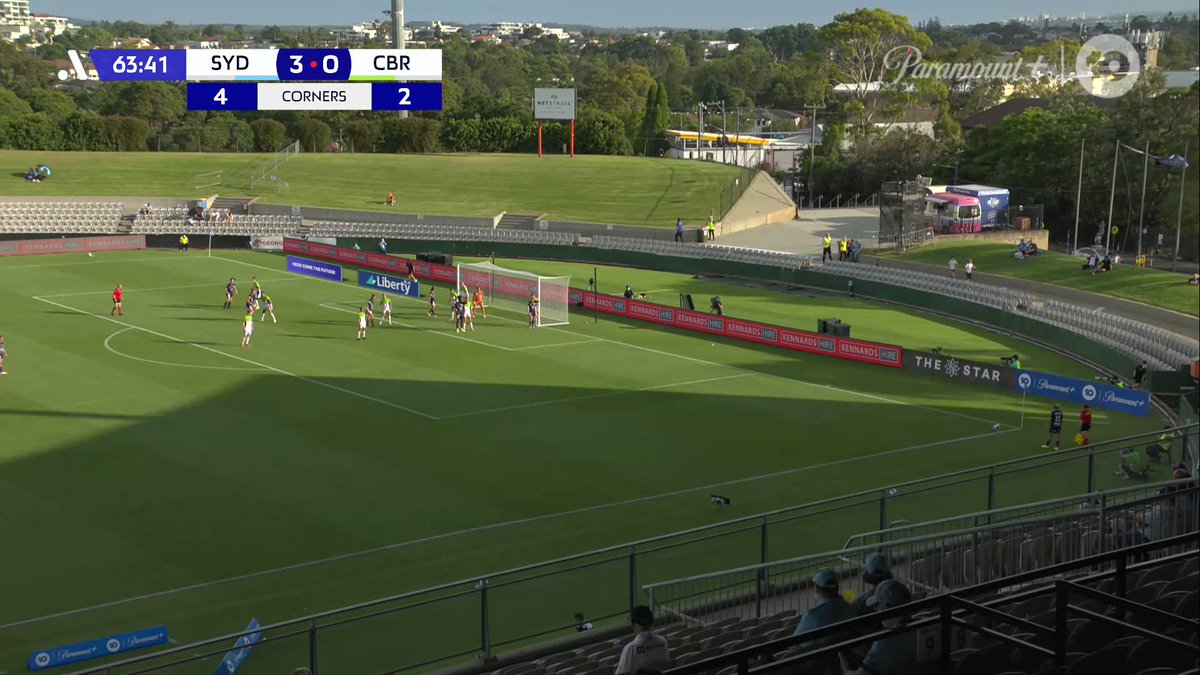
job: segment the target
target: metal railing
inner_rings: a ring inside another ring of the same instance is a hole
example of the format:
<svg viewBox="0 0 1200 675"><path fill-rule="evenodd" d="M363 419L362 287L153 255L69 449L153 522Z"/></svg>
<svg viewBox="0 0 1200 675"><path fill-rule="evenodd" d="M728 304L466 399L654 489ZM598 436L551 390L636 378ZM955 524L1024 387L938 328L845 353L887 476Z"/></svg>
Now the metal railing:
<svg viewBox="0 0 1200 675"><path fill-rule="evenodd" d="M750 673L796 672L796 667L835 659L838 652L891 636L910 634L918 646L917 660L937 660L936 673L953 673L952 653L970 632L1054 659L1057 666L1067 665L1068 617L1073 614L1115 624L1132 633L1163 643L1194 658L1200 654L1200 646L1149 630L1132 623L1071 604L1071 595L1082 596L1136 616L1151 614L1179 626L1195 629L1196 621L1162 612L1122 598L1127 573L1195 555L1200 536L1192 533L1118 549L972 586L957 592L938 595L810 631L805 634L774 639L667 670L665 675L690 675L714 673L734 666L739 675ZM1025 598L1038 596L1052 591L1055 596L1053 629L998 609ZM1113 577L1118 591L1112 595L1084 585ZM995 625L1012 626L1041 639L1035 642L991 628ZM789 651L803 643L821 640L827 646L799 651ZM1129 563L1155 555L1159 560L1139 565ZM977 599L1002 590L1009 594L987 600ZM1105 571L1087 576L1076 576L1097 568ZM1014 593L1012 588L1036 588ZM900 619L900 623L883 624L890 619ZM1061 578L1073 574L1074 582ZM1047 638L1053 648L1042 646Z"/></svg>
<svg viewBox="0 0 1200 675"><path fill-rule="evenodd" d="M744 620L809 609L816 595L804 592L818 570L832 568L843 579L842 590L856 596L868 589L860 574L868 557L880 552L889 558L893 575L912 589L927 592L951 591L1023 572L1103 553L1127 544L1132 537L1156 540L1197 531L1198 489L1193 481L1174 481L1143 491L1141 497L1113 505L1108 495L1080 495L1077 500L1084 505L1075 511L884 541L812 555L647 585L643 587L656 616L706 623L732 617Z"/></svg>
<svg viewBox="0 0 1200 675"><path fill-rule="evenodd" d="M316 675L393 672L493 658L496 653L574 632L573 613L581 611L596 624L625 617L630 606L644 602L643 584L778 560L841 546L845 532L885 529L896 520L910 521L954 509L993 509L1025 501L1029 482L1038 481L1043 494L1092 492L1117 462L1117 453L1125 447L1138 447L1157 438L1157 431L1072 450L1065 450L873 489L800 505L417 590L267 626L252 658L284 673L304 665ZM110 674L183 672L181 663L215 664L241 634L236 633L79 672ZM184 605L203 605L208 598L183 595L173 599ZM420 640L406 641L399 652L392 649L398 635L420 635ZM287 582L271 578L276 587Z"/></svg>
<svg viewBox="0 0 1200 675"><path fill-rule="evenodd" d="M758 172L756 169L739 168L737 174L721 191L719 204L715 216L717 220L722 220L751 185Z"/></svg>

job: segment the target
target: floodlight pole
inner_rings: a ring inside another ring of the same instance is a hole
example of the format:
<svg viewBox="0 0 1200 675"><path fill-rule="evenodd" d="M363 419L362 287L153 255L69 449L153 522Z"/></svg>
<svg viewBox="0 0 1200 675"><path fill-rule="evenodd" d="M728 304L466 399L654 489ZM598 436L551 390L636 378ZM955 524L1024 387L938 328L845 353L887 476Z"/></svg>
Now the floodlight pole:
<svg viewBox="0 0 1200 675"><path fill-rule="evenodd" d="M1107 226L1105 236L1105 243L1106 257L1110 257L1111 251L1111 239L1113 224L1113 211L1115 200L1115 191L1119 153L1121 144L1118 139L1114 151L1114 157L1111 186L1110 191L1110 202L1108 211Z"/></svg>
<svg viewBox="0 0 1200 675"><path fill-rule="evenodd" d="M393 38L393 47L398 50L402 50L406 48L406 42L404 30L405 25L404 14L404 0L391 0L391 14ZM399 118L403 119L408 117L408 111L402 109L398 114Z"/></svg>
<svg viewBox="0 0 1200 675"><path fill-rule="evenodd" d="M1143 251L1142 246L1144 222L1145 199L1146 193L1148 175L1149 159L1149 141L1147 141L1145 146L1144 157L1144 169L1139 216L1138 245L1137 256L1141 258Z"/></svg>
<svg viewBox="0 0 1200 675"><path fill-rule="evenodd" d="M1078 235L1081 206L1081 200L1082 182L1084 166L1084 152L1086 140L1085 138L1081 140L1080 160L1079 177L1077 187L1077 192L1075 222L1074 234L1072 242L1071 253L1074 254L1078 249Z"/></svg>
<svg viewBox="0 0 1200 675"><path fill-rule="evenodd" d="M1187 161L1188 152L1190 148L1190 141L1188 141L1183 154L1184 164L1181 171L1180 194L1180 199L1177 220L1177 229L1176 240L1172 258L1172 263L1171 270L1175 271L1178 258L1179 258L1179 249L1181 242L1182 219L1184 203Z"/></svg>

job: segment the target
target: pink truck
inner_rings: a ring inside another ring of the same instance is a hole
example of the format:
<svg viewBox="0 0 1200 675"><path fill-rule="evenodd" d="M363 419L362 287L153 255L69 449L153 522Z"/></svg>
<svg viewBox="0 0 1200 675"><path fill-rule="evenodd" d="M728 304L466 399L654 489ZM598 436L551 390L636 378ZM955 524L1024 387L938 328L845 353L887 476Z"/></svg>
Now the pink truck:
<svg viewBox="0 0 1200 675"><path fill-rule="evenodd" d="M978 197L948 193L938 193L925 197L924 226L932 229L937 234L952 234L975 233L982 231L981 205Z"/></svg>

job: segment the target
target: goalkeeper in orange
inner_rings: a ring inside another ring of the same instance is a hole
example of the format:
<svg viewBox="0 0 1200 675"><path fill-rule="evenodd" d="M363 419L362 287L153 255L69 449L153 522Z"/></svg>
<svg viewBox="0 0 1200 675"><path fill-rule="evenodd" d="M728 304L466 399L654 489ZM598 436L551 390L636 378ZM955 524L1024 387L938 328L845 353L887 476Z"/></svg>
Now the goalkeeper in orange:
<svg viewBox="0 0 1200 675"><path fill-rule="evenodd" d="M481 288L477 287L473 297L473 308L479 311L482 318L487 318L486 309L484 302L484 294Z"/></svg>

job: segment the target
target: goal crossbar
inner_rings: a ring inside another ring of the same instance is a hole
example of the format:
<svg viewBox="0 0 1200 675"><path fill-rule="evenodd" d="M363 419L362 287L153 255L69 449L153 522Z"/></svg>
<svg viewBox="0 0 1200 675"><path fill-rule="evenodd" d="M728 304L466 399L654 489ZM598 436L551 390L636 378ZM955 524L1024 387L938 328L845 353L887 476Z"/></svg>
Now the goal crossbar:
<svg viewBox="0 0 1200 675"><path fill-rule="evenodd" d="M487 262L458 264L456 289L467 294L472 301L477 290L483 290L485 306L528 315L530 301L534 301L536 326L548 326L565 325L569 323L569 276L548 277L522 271L504 268Z"/></svg>

